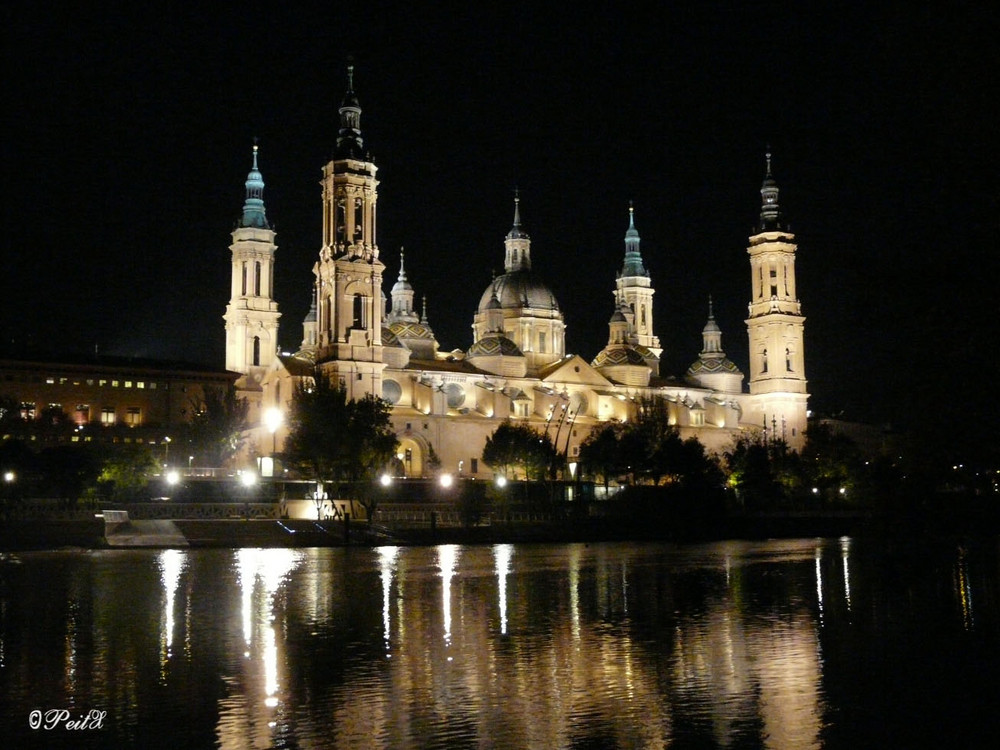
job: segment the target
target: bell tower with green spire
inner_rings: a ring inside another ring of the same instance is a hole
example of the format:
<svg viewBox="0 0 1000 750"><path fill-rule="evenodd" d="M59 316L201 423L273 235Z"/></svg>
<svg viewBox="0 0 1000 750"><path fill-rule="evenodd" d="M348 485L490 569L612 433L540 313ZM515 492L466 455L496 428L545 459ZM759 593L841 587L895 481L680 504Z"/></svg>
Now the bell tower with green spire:
<svg viewBox="0 0 1000 750"><path fill-rule="evenodd" d="M779 191L772 173L771 154L767 152L765 175L761 189L762 202L759 223L746 248L750 258L752 291L747 323L749 340L751 410L744 415L744 421L763 426L768 436L786 441L791 448L800 449L804 442L808 393L803 350L805 317L801 313L796 287L795 262L797 244L785 221L779 205Z"/></svg>
<svg viewBox="0 0 1000 750"><path fill-rule="evenodd" d="M349 398L360 398L369 393L381 396L383 368L381 328L383 316L381 287L384 265L380 260L376 238L377 168L364 146L360 124L361 108L353 87L354 66L350 63L347 70L347 91L339 109L340 125L332 159L323 167L322 192L323 214L323 243L313 270L315 276L317 361L347 388Z"/></svg>
<svg viewBox="0 0 1000 750"><path fill-rule="evenodd" d="M246 195L242 213L232 234L231 298L223 316L226 324L226 369L244 374L240 388L247 390L258 390L261 379L274 360L278 345L278 323L280 316L277 303L273 297L273 278L276 247L274 231L270 228L266 215L263 198L264 182L258 167L258 145L253 145L253 163L245 184Z"/></svg>
<svg viewBox="0 0 1000 750"><path fill-rule="evenodd" d="M627 343L646 347L658 358L662 352L658 337L653 334L653 306L652 301L655 291L651 285L651 280L648 272L644 267L640 249L640 237L634 222L634 207L629 203L629 226L625 235L625 254L622 268L616 279L616 300L629 324Z"/></svg>

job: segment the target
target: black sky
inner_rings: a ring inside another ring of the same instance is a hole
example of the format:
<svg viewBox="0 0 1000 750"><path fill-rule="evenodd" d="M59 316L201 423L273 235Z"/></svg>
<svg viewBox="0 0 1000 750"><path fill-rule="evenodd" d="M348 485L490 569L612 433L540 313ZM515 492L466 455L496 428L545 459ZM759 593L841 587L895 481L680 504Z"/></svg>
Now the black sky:
<svg viewBox="0 0 1000 750"><path fill-rule="evenodd" d="M319 177L334 145L348 55L354 55L364 137L380 169L379 240L389 290L397 275L399 246L406 246L408 275L418 294L428 294L429 318L443 349L469 347L473 310L494 269L500 269L517 185L536 270L550 283L566 315L568 349L591 359L606 342L615 271L621 265L630 199L655 288L656 328L666 351L664 371L680 375L697 354L710 293L730 357L746 370L747 237L757 215L765 149L770 143L783 209L799 239L798 282L806 323L806 359L813 409L866 420L940 424L943 431L999 422L996 297L1000 257L997 22L994 12L954 3L802 3L684 2L640 12L637 6L523 5L447 10L423 3L401 10L373 5L284 12L273 6L241 6L240 11L181 11L174 4L55 12L16 3L3 8L5 214L2 334L5 346L178 358L220 366L224 361L223 312L229 295L229 234L240 212L252 140L258 136L268 216L278 233L277 293L285 348L298 345L321 231Z"/></svg>

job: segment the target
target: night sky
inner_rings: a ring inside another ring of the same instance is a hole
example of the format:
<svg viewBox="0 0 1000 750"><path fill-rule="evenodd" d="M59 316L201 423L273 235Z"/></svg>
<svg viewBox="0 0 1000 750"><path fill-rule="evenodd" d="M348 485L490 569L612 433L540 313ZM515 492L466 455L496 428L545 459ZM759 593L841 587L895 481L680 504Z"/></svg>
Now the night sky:
<svg viewBox="0 0 1000 750"><path fill-rule="evenodd" d="M1000 253L998 26L994 12L954 3L803 3L683 2L640 13L639 4L548 10L511 3L492 11L474 3L449 13L423 2L402 11L342 4L292 13L241 5L241 11L180 11L178 5L128 4L112 11L59 11L17 3L2 9L4 72L2 335L5 350L98 351L224 365L224 310L229 297L230 233L241 210L254 137L258 137L268 217L277 232L277 283L283 348L298 347L321 233L319 178L334 146L348 56L353 56L364 139L380 170L378 239L389 293L405 245L409 280L428 299L429 319L443 350L469 348L474 309L494 270L502 271L504 236L510 227L516 186L536 270L551 285L566 317L567 349L591 360L607 341L615 273L622 261L630 200L655 290L655 323L665 353L664 372L680 375L697 356L711 293L727 354L747 371L746 313L750 285L746 240L758 215L765 150L770 146L785 216L798 238L798 289L806 320L806 365L813 411L905 426L934 424L944 434L1000 424L997 293Z"/></svg>

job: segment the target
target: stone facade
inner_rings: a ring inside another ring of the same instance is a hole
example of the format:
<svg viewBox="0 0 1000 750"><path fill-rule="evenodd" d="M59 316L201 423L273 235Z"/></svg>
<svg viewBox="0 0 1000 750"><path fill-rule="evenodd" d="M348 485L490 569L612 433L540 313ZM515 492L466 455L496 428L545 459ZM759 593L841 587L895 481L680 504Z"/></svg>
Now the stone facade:
<svg viewBox="0 0 1000 750"><path fill-rule="evenodd" d="M303 324L302 347L293 354L276 356L260 380L260 404L287 411L297 382L319 367L341 382L353 399L374 392L392 404L392 422L400 442L399 459L407 476L426 476L432 455L447 472L485 478L493 474L480 458L486 439L504 419L520 420L548 433L573 467L581 443L595 426L609 420L628 421L643 398L661 397L682 437L695 436L710 450L723 451L740 430L763 430L798 449L803 445L807 402L803 341L804 322L795 290L795 238L783 225L768 154L759 230L750 239L751 299L747 324L750 346L749 392L744 389L742 371L725 356L710 304L702 352L681 379L660 373L660 342L654 331L653 286L642 259L634 212L630 206L622 269L609 283L612 300L608 345L591 361L565 351L565 313L544 280L531 270L531 239L522 225L519 197L515 199L513 224L503 241L505 271L485 288L472 321L473 341L467 350L441 351L425 312L418 318L403 261L387 302L382 291L383 265L376 240L377 168L363 147L360 126L361 109L349 79L334 157L323 169L323 242L314 271L312 307Z"/></svg>

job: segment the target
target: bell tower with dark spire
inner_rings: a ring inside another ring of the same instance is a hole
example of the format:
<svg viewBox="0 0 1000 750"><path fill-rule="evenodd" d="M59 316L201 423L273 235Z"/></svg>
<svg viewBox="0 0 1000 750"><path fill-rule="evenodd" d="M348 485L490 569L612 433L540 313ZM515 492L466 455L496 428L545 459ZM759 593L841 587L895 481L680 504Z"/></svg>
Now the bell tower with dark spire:
<svg viewBox="0 0 1000 750"><path fill-rule="evenodd" d="M804 320L796 288L795 261L797 243L785 220L779 204L779 191L772 173L771 154L767 152L765 174L761 190L762 203L758 226L749 240L752 292L747 321L750 356L750 393L753 397L751 413L744 415L744 420L764 426L768 435L784 440L795 449L803 445L806 425L807 384L804 365Z"/></svg>
<svg viewBox="0 0 1000 750"><path fill-rule="evenodd" d="M278 306L273 297L273 280L276 246L274 241L276 234L270 227L266 215L263 198L264 182L258 167L258 145L253 145L253 163L245 184L246 195L242 213L232 234L231 297L224 316L226 327L226 368L244 376L238 384L244 390L251 391L258 390L261 379L274 360L278 346Z"/></svg>
<svg viewBox="0 0 1000 750"><path fill-rule="evenodd" d="M332 159L323 167L322 192L323 216L323 243L313 270L315 277L317 360L347 387L349 398L360 398L369 393L381 396L382 351L381 328L383 315L381 289L383 267L376 239L377 168L365 147L361 132L361 108L353 86L354 65L349 63L347 70L347 90L339 110L340 125Z"/></svg>

